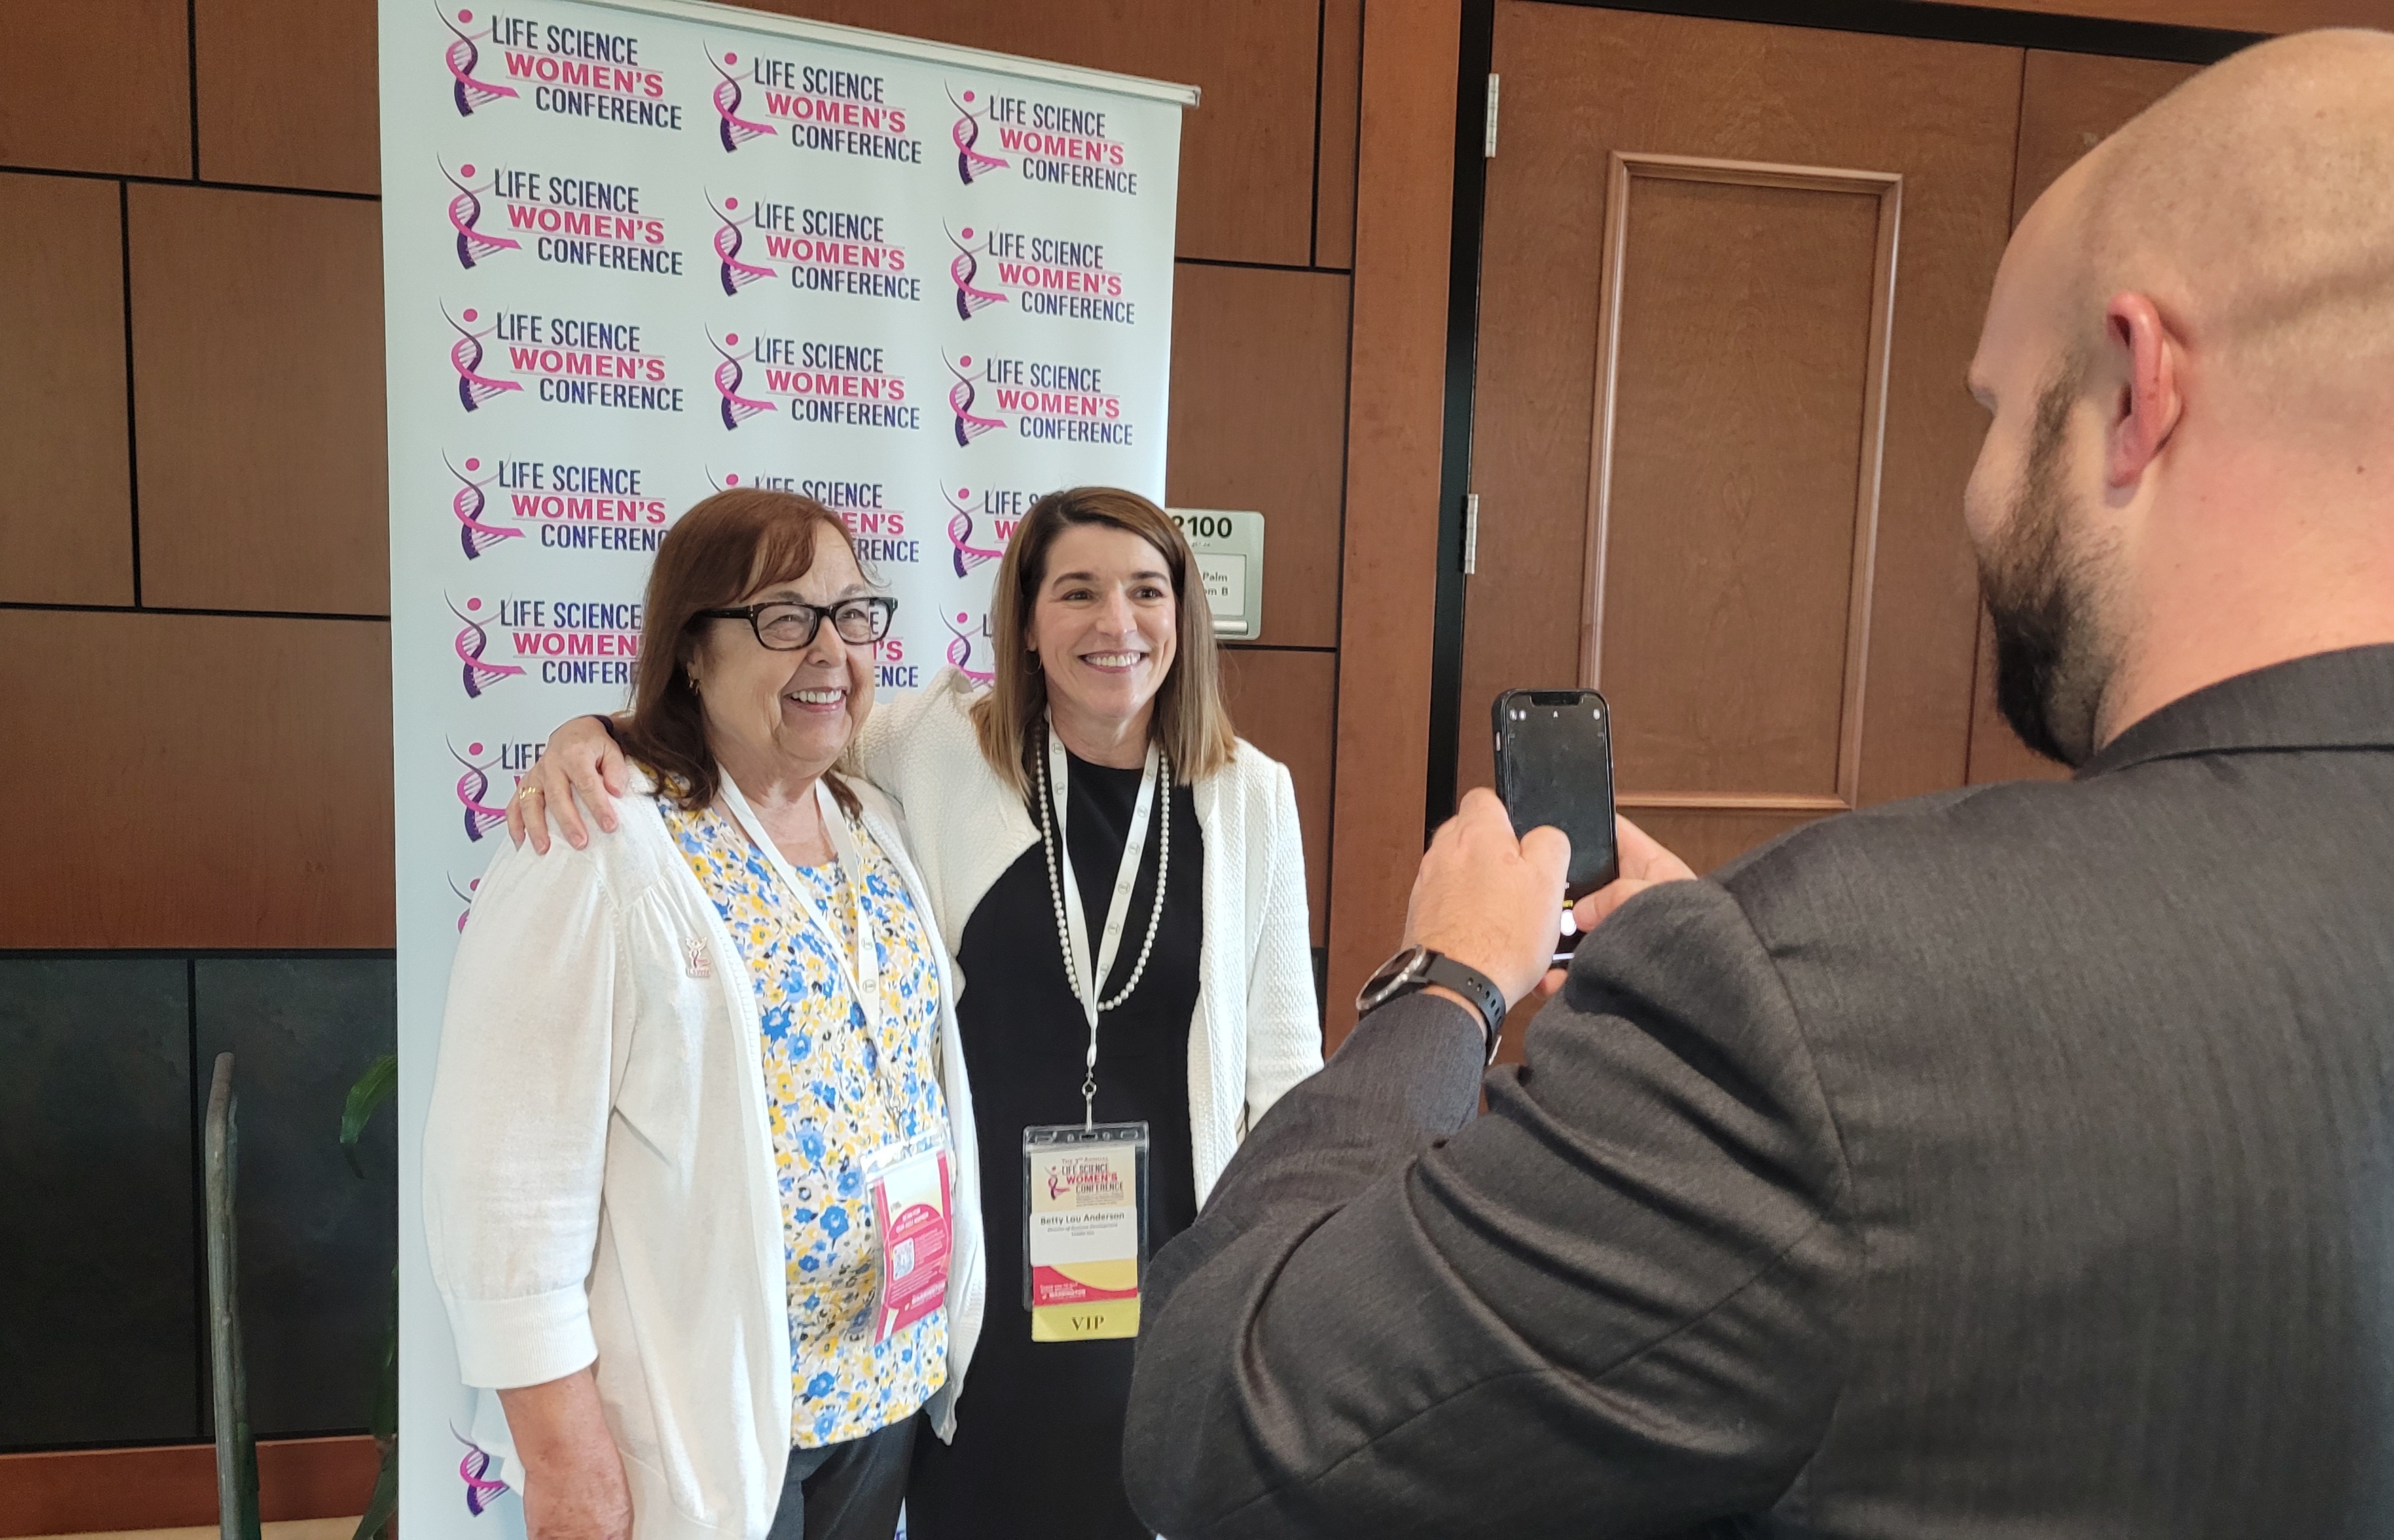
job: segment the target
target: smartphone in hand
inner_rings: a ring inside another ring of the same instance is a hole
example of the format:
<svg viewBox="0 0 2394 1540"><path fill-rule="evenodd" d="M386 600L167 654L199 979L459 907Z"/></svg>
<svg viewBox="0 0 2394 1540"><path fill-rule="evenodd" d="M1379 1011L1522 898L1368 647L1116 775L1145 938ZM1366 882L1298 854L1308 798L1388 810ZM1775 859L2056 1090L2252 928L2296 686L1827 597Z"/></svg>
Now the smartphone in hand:
<svg viewBox="0 0 2394 1540"><path fill-rule="evenodd" d="M1545 824L1559 828L1570 838L1572 850L1566 887L1567 903L1611 882L1618 876L1609 705L1597 691L1572 690L1511 690L1498 696L1492 708L1497 789L1517 836ZM1580 937L1559 915L1555 963L1567 964Z"/></svg>

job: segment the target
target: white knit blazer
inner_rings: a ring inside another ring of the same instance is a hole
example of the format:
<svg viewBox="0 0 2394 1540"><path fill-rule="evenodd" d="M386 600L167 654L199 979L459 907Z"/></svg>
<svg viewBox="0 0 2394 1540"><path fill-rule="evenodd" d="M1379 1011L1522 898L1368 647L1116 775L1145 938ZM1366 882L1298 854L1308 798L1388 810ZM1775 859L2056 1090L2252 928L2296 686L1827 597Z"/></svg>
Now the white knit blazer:
<svg viewBox="0 0 2394 1540"><path fill-rule="evenodd" d="M1199 991L1190 1033L1188 1083L1197 1199L1202 1203L1244 1134L1286 1090L1322 1066L1321 1026L1313 982L1303 854L1292 783L1285 768L1241 740L1228 767L1191 788L1204 846ZM954 955L973 911L1001 875L1041 837L1023 799L993 772L983 758L967 712L977 687L951 667L936 676L927 689L877 704L855 747L860 770L901 809L940 934ZM959 966L955 976L960 999L970 987Z"/></svg>

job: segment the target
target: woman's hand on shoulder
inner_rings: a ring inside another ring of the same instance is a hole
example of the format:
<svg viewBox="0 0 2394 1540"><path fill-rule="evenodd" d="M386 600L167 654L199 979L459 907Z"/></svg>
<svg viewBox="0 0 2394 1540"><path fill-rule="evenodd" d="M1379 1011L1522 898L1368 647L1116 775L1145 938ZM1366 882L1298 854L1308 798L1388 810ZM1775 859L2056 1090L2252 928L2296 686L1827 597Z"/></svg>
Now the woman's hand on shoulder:
<svg viewBox="0 0 2394 1540"><path fill-rule="evenodd" d="M506 809L509 836L520 847L528 837L536 852L546 854L551 846L550 822L574 849L586 848L589 836L582 810L585 806L602 831L613 832L620 821L612 801L625 790L627 761L599 718L585 715L567 721L550 735L545 750L520 783Z"/></svg>

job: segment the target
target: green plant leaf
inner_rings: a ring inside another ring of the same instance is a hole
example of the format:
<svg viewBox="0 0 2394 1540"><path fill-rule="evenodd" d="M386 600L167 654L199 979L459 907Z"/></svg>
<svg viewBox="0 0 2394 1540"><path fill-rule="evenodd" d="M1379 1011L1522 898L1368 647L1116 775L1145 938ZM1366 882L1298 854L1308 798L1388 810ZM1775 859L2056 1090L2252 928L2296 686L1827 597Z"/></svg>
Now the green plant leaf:
<svg viewBox="0 0 2394 1540"><path fill-rule="evenodd" d="M382 1443L381 1459L372 1495L351 1540L373 1540L389 1525L396 1512L398 1493L398 1442L394 1436Z"/></svg>
<svg viewBox="0 0 2394 1540"><path fill-rule="evenodd" d="M394 1093L396 1086L396 1055L386 1054L375 1060L349 1091L340 1126L339 1140L352 1172L362 1178L364 1172L357 1152L358 1141L374 1112Z"/></svg>

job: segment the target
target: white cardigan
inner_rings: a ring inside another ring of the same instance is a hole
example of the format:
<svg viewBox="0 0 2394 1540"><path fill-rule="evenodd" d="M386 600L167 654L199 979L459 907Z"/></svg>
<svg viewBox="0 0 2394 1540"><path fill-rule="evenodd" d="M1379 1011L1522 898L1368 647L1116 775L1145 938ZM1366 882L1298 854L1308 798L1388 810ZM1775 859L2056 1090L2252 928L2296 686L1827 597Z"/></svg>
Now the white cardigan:
<svg viewBox="0 0 2394 1540"><path fill-rule="evenodd" d="M616 833L594 832L586 850L558 842L546 857L503 844L480 884L454 965L423 1147L423 1204L431 1270L454 1327L463 1379L485 1389L539 1385L597 1362L598 1392L630 1482L636 1540L762 1540L780 1500L791 1442L793 1388L783 1232L753 980L717 911L675 845L647 784L637 774ZM935 947L941 997L940 1073L950 1116L956 1250L948 1290L949 1370L930 1410L944 1437L982 1319L983 1269L974 1123L944 950ZM894 809L871 787L858 786L865 826L900 872L919 914L935 912Z"/></svg>
<svg viewBox="0 0 2394 1540"><path fill-rule="evenodd" d="M1314 990L1303 852L1293 787L1285 768L1242 740L1229 766L1191 788L1204 844L1199 991L1190 1029L1188 1082L1197 1199L1202 1203L1244 1134L1289 1087L1322 1067L1321 1025ZM876 705L855 749L862 772L898 802L916 839L915 850L940 932L954 957L973 911L1001 875L1041 837L1023 799L993 772L982 757L967 711L977 690L959 671L943 668L927 689Z"/></svg>

